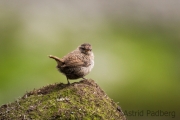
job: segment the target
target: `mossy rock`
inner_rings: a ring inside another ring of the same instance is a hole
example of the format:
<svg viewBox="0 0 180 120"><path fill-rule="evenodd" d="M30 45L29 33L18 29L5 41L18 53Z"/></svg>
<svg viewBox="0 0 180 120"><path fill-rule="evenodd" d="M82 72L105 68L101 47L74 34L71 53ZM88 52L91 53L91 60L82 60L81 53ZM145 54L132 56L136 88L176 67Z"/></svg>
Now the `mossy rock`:
<svg viewBox="0 0 180 120"><path fill-rule="evenodd" d="M84 80L82 81L73 83L69 85L61 83L59 84L49 85L44 87L40 89L34 90L25 94L23 97L12 103L3 105L0 108L0 120L56 120L126 120L126 119L121 109L113 100L109 98L101 88L92 80Z"/></svg>

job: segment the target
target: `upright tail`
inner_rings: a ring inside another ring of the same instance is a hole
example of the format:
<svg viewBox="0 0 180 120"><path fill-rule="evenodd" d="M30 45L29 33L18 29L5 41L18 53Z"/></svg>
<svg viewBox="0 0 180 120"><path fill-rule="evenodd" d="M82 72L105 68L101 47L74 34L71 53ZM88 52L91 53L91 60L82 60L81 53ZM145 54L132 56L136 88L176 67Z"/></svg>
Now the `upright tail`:
<svg viewBox="0 0 180 120"><path fill-rule="evenodd" d="M49 55L49 58L51 58L55 60L56 60L56 61L58 65L57 67L59 67L63 65L64 64L63 60L55 56Z"/></svg>

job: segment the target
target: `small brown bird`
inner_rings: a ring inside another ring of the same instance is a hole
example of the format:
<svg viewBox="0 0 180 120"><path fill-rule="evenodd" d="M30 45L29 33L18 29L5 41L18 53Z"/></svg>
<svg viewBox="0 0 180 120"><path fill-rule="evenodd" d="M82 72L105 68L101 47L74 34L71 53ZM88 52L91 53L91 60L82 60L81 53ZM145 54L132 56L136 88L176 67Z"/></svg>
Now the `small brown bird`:
<svg viewBox="0 0 180 120"><path fill-rule="evenodd" d="M57 64L57 69L66 76L68 84L70 84L69 79L76 79L81 78L85 79L84 76L86 76L92 69L94 65L94 55L92 51L92 47L89 43L86 43L82 44L75 50L71 52L62 58L59 58L55 56L49 55L49 57L55 60L56 60Z"/></svg>

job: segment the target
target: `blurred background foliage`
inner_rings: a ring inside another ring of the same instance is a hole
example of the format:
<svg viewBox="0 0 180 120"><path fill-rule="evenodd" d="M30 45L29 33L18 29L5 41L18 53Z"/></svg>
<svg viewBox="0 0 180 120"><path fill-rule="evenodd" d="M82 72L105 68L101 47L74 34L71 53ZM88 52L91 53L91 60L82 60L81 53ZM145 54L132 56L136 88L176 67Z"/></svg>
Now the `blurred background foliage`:
<svg viewBox="0 0 180 120"><path fill-rule="evenodd" d="M124 111L151 110L175 111L176 115L174 119L180 119L180 86L179 88L180 80L180 16L180 1L176 0L171 1L167 0L153 0L149 1L139 0L134 1L132 0L120 1L116 0L110 1L97 1L93 0L89 1L37 1L33 0L29 1L17 0L12 1L2 0L0 2L0 80L0 105L14 101L21 96L27 91L44 86L48 84L52 84L60 82L66 83L66 78L55 69L56 62L47 57L51 54L61 57L73 50L79 45L85 42L91 43L93 47L93 51L95 55L95 66L93 70L87 77L94 79L111 98L118 102ZM127 116L128 119L139 120L147 119L167 120L172 119L172 116L167 116L147 117L144 113L144 116Z"/></svg>

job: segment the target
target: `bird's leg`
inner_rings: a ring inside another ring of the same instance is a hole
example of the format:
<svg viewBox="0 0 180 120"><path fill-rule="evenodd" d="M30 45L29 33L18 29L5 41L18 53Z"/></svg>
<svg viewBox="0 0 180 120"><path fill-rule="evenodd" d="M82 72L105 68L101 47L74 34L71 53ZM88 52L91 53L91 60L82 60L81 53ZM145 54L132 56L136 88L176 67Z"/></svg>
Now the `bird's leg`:
<svg viewBox="0 0 180 120"><path fill-rule="evenodd" d="M84 77L81 77L85 80L88 80Z"/></svg>
<svg viewBox="0 0 180 120"><path fill-rule="evenodd" d="M67 76L66 76L68 84L69 86L70 84L70 83Z"/></svg>
<svg viewBox="0 0 180 120"><path fill-rule="evenodd" d="M84 77L80 77L84 79L80 80L81 81L88 80Z"/></svg>

